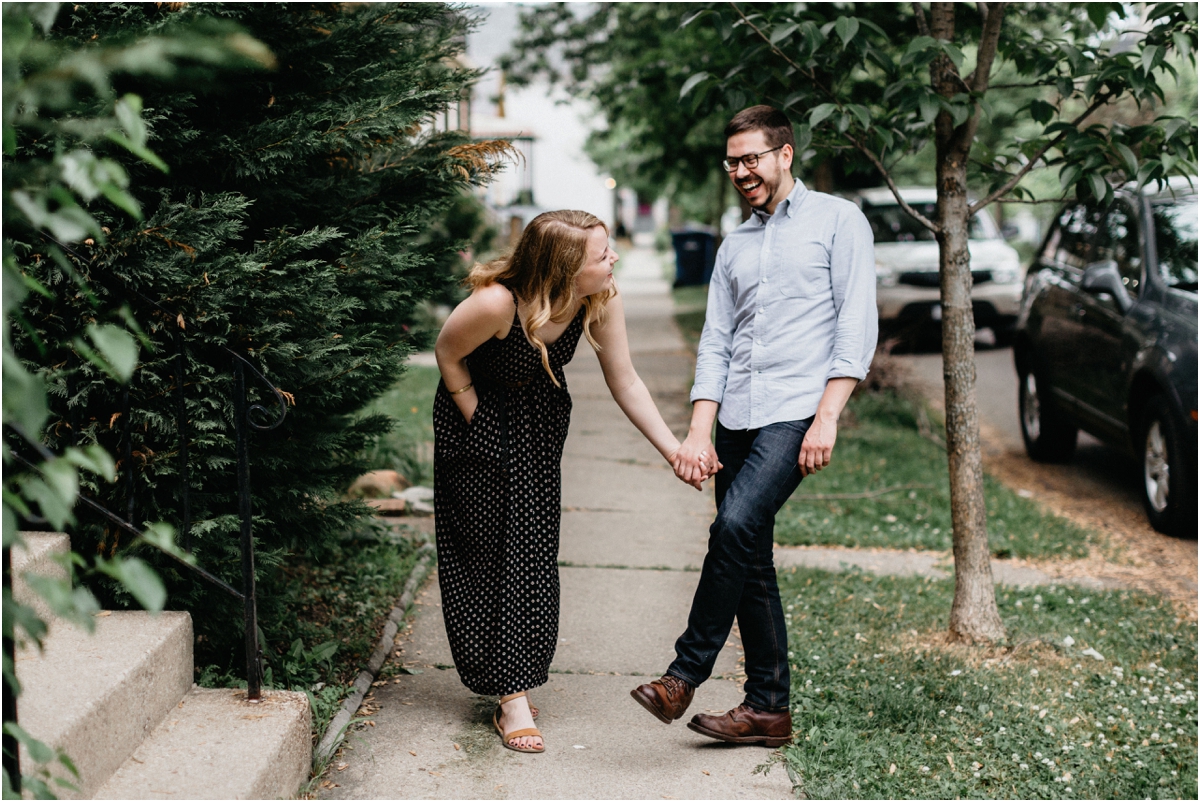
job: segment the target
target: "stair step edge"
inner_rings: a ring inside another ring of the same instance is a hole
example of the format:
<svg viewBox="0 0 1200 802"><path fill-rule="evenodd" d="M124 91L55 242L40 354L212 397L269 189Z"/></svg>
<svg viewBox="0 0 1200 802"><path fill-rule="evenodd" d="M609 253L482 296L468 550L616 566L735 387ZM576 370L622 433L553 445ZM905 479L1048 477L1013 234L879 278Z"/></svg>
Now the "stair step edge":
<svg viewBox="0 0 1200 802"><path fill-rule="evenodd" d="M24 690L18 702L18 721L32 736L67 753L79 771L79 778L68 776L63 768L55 766L55 774L77 785L78 791L61 790L59 798L87 798L124 763L143 739L165 718L193 685L193 640L190 614L179 612L164 612L154 616L144 612L116 611L97 619L93 635L60 621L52 624L44 652L24 648L17 654L16 669ZM29 755L22 749L21 760L28 766Z"/></svg>
<svg viewBox="0 0 1200 802"><path fill-rule="evenodd" d="M311 771L311 713L306 694L288 691L264 691L260 704L247 703L244 689L207 689L195 687L95 794L96 799L186 798L191 799L273 799L294 797Z"/></svg>

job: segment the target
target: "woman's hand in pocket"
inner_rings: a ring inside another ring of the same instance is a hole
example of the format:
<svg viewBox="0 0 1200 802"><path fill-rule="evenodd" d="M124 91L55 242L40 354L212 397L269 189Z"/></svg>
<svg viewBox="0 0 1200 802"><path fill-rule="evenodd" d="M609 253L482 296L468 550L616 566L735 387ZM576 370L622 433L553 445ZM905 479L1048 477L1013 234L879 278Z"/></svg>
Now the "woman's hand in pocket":
<svg viewBox="0 0 1200 802"><path fill-rule="evenodd" d="M479 399L474 387L464 392L452 396L453 400L459 409L468 425L472 423L475 414L479 404Z"/></svg>

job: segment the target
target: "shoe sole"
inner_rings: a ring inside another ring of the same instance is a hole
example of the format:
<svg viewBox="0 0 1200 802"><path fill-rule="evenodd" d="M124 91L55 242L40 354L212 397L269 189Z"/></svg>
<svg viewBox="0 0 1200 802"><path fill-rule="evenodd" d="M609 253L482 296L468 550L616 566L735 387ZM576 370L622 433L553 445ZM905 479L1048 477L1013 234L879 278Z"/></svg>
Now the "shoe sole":
<svg viewBox="0 0 1200 802"><path fill-rule="evenodd" d="M630 693L631 697L663 723L670 724L676 719L667 718L654 703L638 693L638 689L633 689Z"/></svg>
<svg viewBox="0 0 1200 802"><path fill-rule="evenodd" d="M771 748L777 748L791 742L792 737L744 736L731 736L707 729L693 722L689 722L687 726L690 730L719 741L736 744L747 745L759 745Z"/></svg>

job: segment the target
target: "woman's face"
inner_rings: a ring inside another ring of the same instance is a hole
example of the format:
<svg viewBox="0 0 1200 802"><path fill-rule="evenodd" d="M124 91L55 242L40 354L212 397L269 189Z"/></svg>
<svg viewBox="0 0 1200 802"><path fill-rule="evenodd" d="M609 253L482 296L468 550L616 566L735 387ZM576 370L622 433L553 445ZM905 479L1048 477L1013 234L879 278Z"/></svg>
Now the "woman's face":
<svg viewBox="0 0 1200 802"><path fill-rule="evenodd" d="M612 274L614 266L619 257L610 247L607 232L602 226L596 226L589 232L586 247L587 255L583 266L575 277L577 293L581 296L586 296L604 292L612 286Z"/></svg>

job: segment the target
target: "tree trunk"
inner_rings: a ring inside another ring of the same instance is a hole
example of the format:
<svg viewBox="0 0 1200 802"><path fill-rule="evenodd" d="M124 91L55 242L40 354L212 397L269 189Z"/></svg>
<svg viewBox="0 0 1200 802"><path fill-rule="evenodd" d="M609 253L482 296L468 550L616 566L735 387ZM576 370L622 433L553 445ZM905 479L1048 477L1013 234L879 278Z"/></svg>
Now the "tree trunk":
<svg viewBox="0 0 1200 802"><path fill-rule="evenodd" d="M943 361L947 439L956 584L950 619L951 636L972 642L1000 640L1007 636L997 608L990 563L977 406L974 352L975 329L971 298L972 281L968 245L969 209L967 194L967 162L975 128L974 117L956 128L949 113L943 110L936 121L939 262L941 290ZM962 91L962 83L952 62L943 54L931 64L933 89L947 99ZM932 3L931 32L935 38L948 41L954 39L954 3Z"/></svg>

